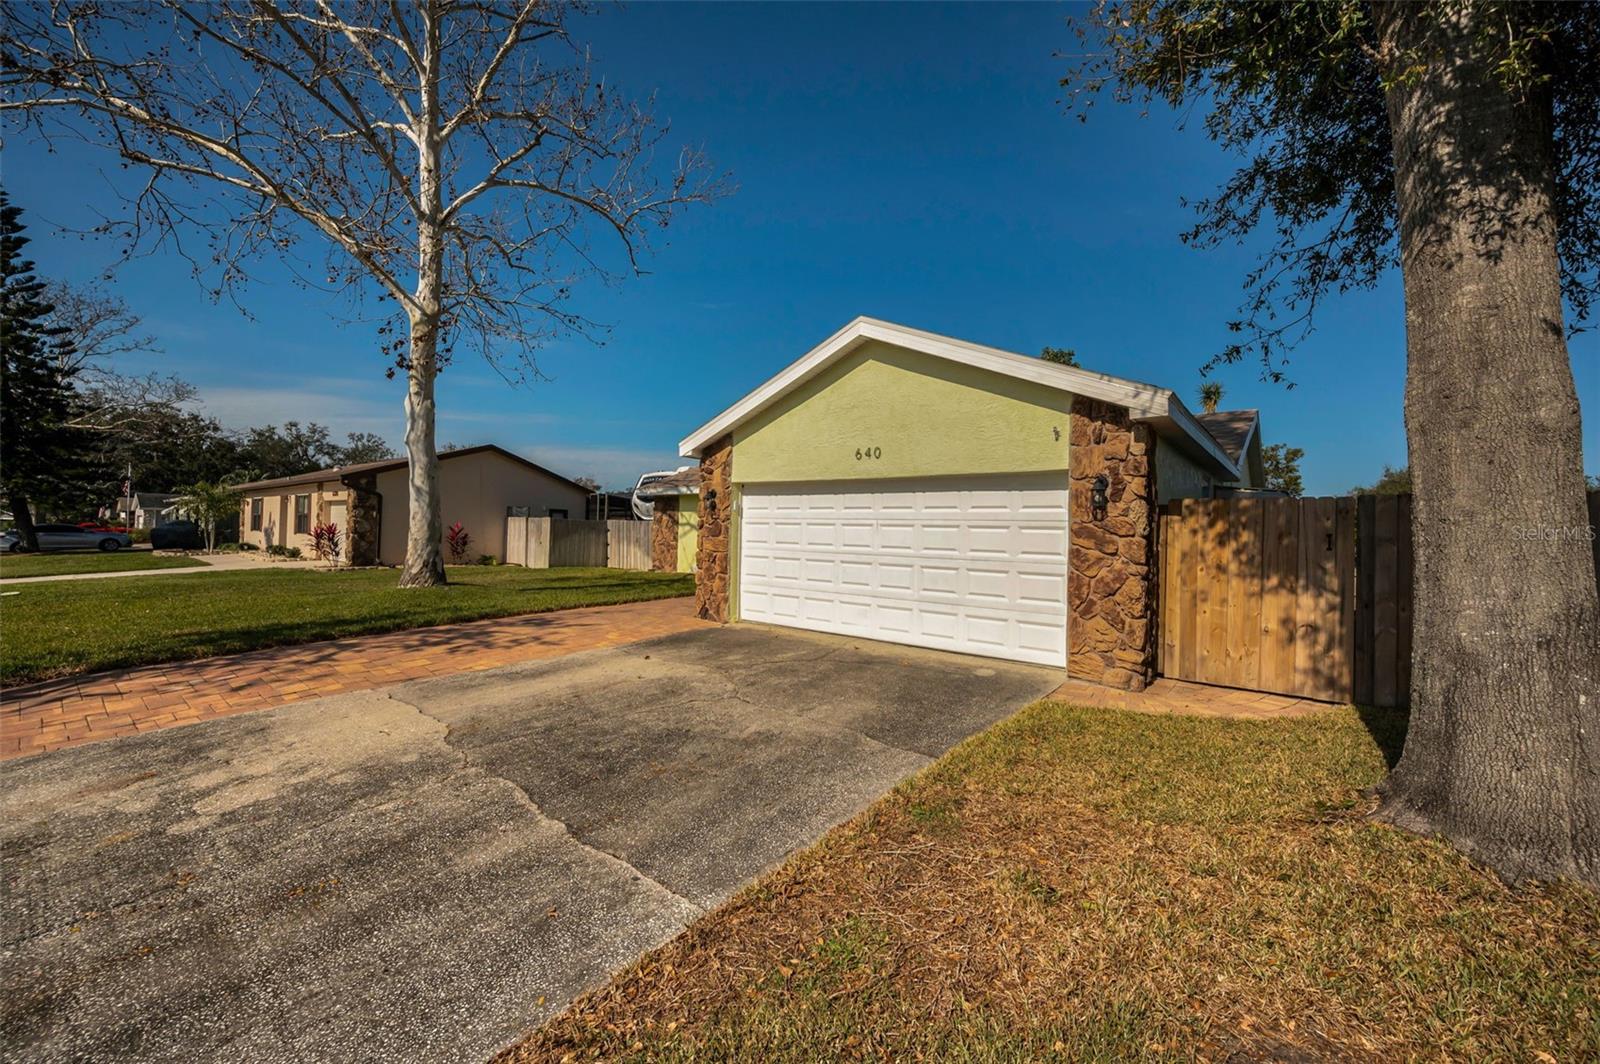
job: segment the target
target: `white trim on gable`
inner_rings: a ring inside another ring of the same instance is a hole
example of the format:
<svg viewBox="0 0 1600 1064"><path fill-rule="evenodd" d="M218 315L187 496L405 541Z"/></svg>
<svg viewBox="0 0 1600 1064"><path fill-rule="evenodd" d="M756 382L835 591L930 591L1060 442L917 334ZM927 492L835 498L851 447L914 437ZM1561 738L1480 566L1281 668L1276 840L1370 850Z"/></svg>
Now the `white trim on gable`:
<svg viewBox="0 0 1600 1064"><path fill-rule="evenodd" d="M680 442L681 457L698 457L704 448L866 342L877 341L1128 408L1133 420L1148 422L1157 432L1171 437L1201 458L1214 464L1228 479L1240 479L1240 470L1171 390L1005 351L867 317L858 317Z"/></svg>

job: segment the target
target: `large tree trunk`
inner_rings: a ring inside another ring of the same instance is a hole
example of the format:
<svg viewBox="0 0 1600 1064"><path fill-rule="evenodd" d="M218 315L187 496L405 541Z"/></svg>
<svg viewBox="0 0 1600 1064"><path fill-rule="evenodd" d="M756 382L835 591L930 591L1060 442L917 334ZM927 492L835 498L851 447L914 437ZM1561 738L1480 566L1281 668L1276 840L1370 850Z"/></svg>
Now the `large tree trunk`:
<svg viewBox="0 0 1600 1064"><path fill-rule="evenodd" d="M413 318L407 383L405 440L408 460L409 512L406 559L400 582L400 587L431 587L447 583L441 551L443 525L438 486L438 465L435 443L435 398L437 324Z"/></svg>
<svg viewBox="0 0 1600 1064"><path fill-rule="evenodd" d="M1421 76L1393 81L1387 91L1394 150L1407 330L1406 426L1414 488L1415 632L1410 725L1402 758L1382 789L1380 816L1402 827L1443 837L1512 881L1566 877L1600 885L1600 607L1586 513L1578 402L1564 335L1557 255L1550 100L1542 91L1506 92L1492 68L1473 4L1383 4L1375 7L1381 45L1390 73L1421 63Z"/></svg>
<svg viewBox="0 0 1600 1064"><path fill-rule="evenodd" d="M443 294L443 258L441 152L438 110L440 43L438 13L431 2L423 6L425 32L416 135L418 154L418 201L422 212L418 220L418 271L414 307L409 314L410 337L406 423L406 442L409 472L409 515L406 559L400 587L433 587L447 584L441 548L443 529L435 437L436 412L434 395Z"/></svg>
<svg viewBox="0 0 1600 1064"><path fill-rule="evenodd" d="M39 551L36 526L33 520L31 502L27 497L18 493L11 493L8 500L10 504L16 529L26 550L33 552Z"/></svg>

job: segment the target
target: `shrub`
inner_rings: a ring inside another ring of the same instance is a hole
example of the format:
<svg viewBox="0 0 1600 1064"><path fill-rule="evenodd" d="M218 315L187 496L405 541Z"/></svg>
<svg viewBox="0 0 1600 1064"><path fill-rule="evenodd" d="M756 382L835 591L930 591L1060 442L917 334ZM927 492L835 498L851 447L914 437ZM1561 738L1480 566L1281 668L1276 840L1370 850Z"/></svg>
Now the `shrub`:
<svg viewBox="0 0 1600 1064"><path fill-rule="evenodd" d="M485 554L480 556L479 561L479 565L493 566L498 564L497 558L491 554Z"/></svg>
<svg viewBox="0 0 1600 1064"><path fill-rule="evenodd" d="M447 529L445 539L453 561L457 564L461 564L466 558L471 542L471 537L458 520Z"/></svg>
<svg viewBox="0 0 1600 1064"><path fill-rule="evenodd" d="M302 558L302 552L300 548L296 547L290 547L280 544L275 544L267 547L267 553L272 556L294 559Z"/></svg>
<svg viewBox="0 0 1600 1064"><path fill-rule="evenodd" d="M243 551L256 551L260 549L256 544L245 542L239 542L237 545L238 550Z"/></svg>
<svg viewBox="0 0 1600 1064"><path fill-rule="evenodd" d="M134 544L142 544L149 543L150 539L150 530L147 528L129 528L126 533Z"/></svg>
<svg viewBox="0 0 1600 1064"><path fill-rule="evenodd" d="M332 564L338 560L341 547L341 531L335 523L328 523L314 526L309 536L312 552L318 559Z"/></svg>
<svg viewBox="0 0 1600 1064"><path fill-rule="evenodd" d="M231 542L227 542L219 545L217 549L219 552L228 553L238 552L242 549L240 544Z"/></svg>

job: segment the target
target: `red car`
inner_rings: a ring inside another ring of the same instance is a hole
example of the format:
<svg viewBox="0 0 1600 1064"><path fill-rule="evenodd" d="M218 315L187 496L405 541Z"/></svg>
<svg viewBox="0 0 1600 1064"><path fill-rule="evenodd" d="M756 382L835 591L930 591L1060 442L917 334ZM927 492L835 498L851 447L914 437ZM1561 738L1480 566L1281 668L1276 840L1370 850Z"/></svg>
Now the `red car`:
<svg viewBox="0 0 1600 1064"><path fill-rule="evenodd" d="M108 524L103 522L91 521L79 522L77 526L78 527L88 531L104 531L122 533L126 534L132 530L124 526Z"/></svg>

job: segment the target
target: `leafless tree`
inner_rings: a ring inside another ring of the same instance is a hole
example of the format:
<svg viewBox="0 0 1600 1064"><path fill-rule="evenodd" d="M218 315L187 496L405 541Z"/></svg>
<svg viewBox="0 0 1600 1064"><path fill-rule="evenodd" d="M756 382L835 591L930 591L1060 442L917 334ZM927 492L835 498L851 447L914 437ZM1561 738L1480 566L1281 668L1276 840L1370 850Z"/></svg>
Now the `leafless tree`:
<svg viewBox="0 0 1600 1064"><path fill-rule="evenodd" d="M63 345L58 356L58 368L63 375L79 377L112 371L109 364L121 355L157 351L153 336L144 331L142 321L121 298L99 286L77 285L59 281L46 281L44 299L52 306L49 326L62 329L71 342L70 346Z"/></svg>
<svg viewBox="0 0 1600 1064"><path fill-rule="evenodd" d="M10 4L0 28L0 110L39 136L76 135L103 144L148 178L112 231L128 251L172 241L216 295L234 297L253 254L292 259L306 236L320 237L316 285L379 301L387 352L407 378L405 442L410 465L408 547L402 587L444 584L435 443L434 377L464 334L503 370L537 372L532 353L550 335L587 330L589 323L568 305L575 281L586 275L620 276L637 270L651 234L686 203L710 200L725 188L698 152L686 150L658 169L655 156L667 129L599 77L567 28L574 6L542 0L495 3L456 0L222 0L203 6L168 0L115 4L43 0ZM208 240L204 256L183 242L197 231Z"/></svg>
<svg viewBox="0 0 1600 1064"><path fill-rule="evenodd" d="M99 286L86 286L54 281L45 283L45 299L51 306L49 325L61 331L67 342L56 347L57 370L76 385L77 401L68 423L71 427L109 433L137 434L158 425L169 429L182 405L196 397L196 389L176 376L151 373L139 375L120 373L113 364L120 356L157 351L153 337L142 329L142 319L119 297Z"/></svg>

